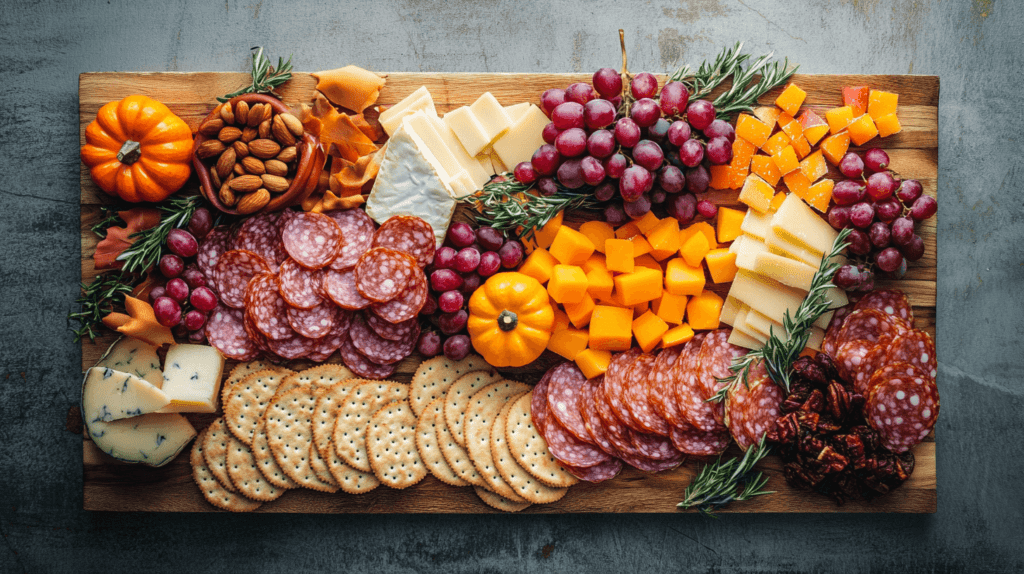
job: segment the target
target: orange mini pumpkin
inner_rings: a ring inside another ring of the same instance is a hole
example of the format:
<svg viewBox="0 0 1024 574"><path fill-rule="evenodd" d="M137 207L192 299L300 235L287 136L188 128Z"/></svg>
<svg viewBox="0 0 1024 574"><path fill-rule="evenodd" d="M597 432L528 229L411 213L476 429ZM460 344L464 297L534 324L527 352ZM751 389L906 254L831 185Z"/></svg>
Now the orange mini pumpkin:
<svg viewBox="0 0 1024 574"><path fill-rule="evenodd" d="M544 287L534 278L518 272L504 272L492 276L470 297L467 327L473 346L489 364L498 367L520 367L537 359L546 348L554 322L554 312Z"/></svg>
<svg viewBox="0 0 1024 574"><path fill-rule="evenodd" d="M131 95L119 101L107 103L99 111L96 118L85 130L86 143L81 149L81 159L90 169L90 176L102 190L130 202L158 202L168 197L184 185L191 173L192 132L186 123L158 101L143 95Z"/></svg>

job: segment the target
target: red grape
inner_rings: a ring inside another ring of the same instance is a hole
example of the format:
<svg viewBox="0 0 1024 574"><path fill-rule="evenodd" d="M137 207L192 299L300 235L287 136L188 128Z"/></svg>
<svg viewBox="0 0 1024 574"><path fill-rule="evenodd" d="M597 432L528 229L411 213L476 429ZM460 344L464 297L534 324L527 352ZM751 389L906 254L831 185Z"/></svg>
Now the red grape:
<svg viewBox="0 0 1024 574"><path fill-rule="evenodd" d="M183 229L172 229L168 234L166 241L168 248L174 253L184 258L194 257L198 251L198 242L192 234Z"/></svg>
<svg viewBox="0 0 1024 574"><path fill-rule="evenodd" d="M605 67L600 69L594 73L592 80L593 85L597 92L606 98L622 95L622 76L614 69Z"/></svg>
<svg viewBox="0 0 1024 574"><path fill-rule="evenodd" d="M903 247L909 244L915 236L914 221L909 217L904 216L898 218L892 223L891 228L892 242L898 246Z"/></svg>
<svg viewBox="0 0 1024 574"><path fill-rule="evenodd" d="M550 144L544 144L537 149L532 156L531 163L535 171L540 175L549 176L554 174L557 169L560 162L561 158L555 146Z"/></svg>
<svg viewBox="0 0 1024 574"><path fill-rule="evenodd" d="M866 228L874 221L875 213L873 206L869 203L865 202L860 202L850 207L850 222L856 227L862 229Z"/></svg>
<svg viewBox="0 0 1024 574"><path fill-rule="evenodd" d="M184 314L183 325L190 331L196 331L202 328L206 321L207 317L205 314L200 311L193 309Z"/></svg>
<svg viewBox="0 0 1024 574"><path fill-rule="evenodd" d="M647 135L649 139L660 144L663 143L666 138L667 133L670 126L669 122L663 118L659 118L655 123L655 124L647 128Z"/></svg>
<svg viewBox="0 0 1024 574"><path fill-rule="evenodd" d="M535 182L537 178L537 173L533 168L532 163L524 161L516 165L513 171L515 179L521 183L528 184Z"/></svg>
<svg viewBox="0 0 1024 574"><path fill-rule="evenodd" d="M686 189L692 193L702 193L707 190L710 183L710 175L707 169L703 165L699 165L685 172Z"/></svg>
<svg viewBox="0 0 1024 574"><path fill-rule="evenodd" d="M438 298L438 303L440 311L447 313L454 313L458 311L462 308L464 301L464 297L462 292L458 290L452 290L442 293Z"/></svg>
<svg viewBox="0 0 1024 574"><path fill-rule="evenodd" d="M887 172L873 173L867 180L867 192L868 196L877 201L891 196L896 188L895 180L891 174Z"/></svg>
<svg viewBox="0 0 1024 574"><path fill-rule="evenodd" d="M633 149L633 158L636 163L650 171L658 170L664 162L664 155L661 147L655 143L649 140L641 140Z"/></svg>
<svg viewBox="0 0 1024 574"><path fill-rule="evenodd" d="M181 321L181 308L179 303L170 297L164 296L156 299L153 305L155 317L162 326L169 327L176 327Z"/></svg>
<svg viewBox="0 0 1024 574"><path fill-rule="evenodd" d="M721 165L728 164L732 159L733 152L732 147L732 143L725 137L719 136L711 139L707 144L707 155L712 165Z"/></svg>
<svg viewBox="0 0 1024 574"><path fill-rule="evenodd" d="M605 178L605 170L600 160L590 156L586 156L580 160L580 166L584 181L589 185L594 186L602 182Z"/></svg>
<svg viewBox="0 0 1024 574"><path fill-rule="evenodd" d="M431 273L430 278L431 287L434 291L441 292L457 289L463 285L463 278L457 273L450 269L437 269Z"/></svg>
<svg viewBox="0 0 1024 574"><path fill-rule="evenodd" d="M631 118L622 118L615 123L614 134L616 139L620 145L627 148L631 148L639 142L642 134L639 126Z"/></svg>
<svg viewBox="0 0 1024 574"><path fill-rule="evenodd" d="M468 336L459 334L449 337L444 343L443 348L445 357L451 361L461 361L467 357L471 349L471 342Z"/></svg>
<svg viewBox="0 0 1024 574"><path fill-rule="evenodd" d="M482 254L477 271L482 277L488 277L498 271L501 266L501 259L499 255L496 251L487 251Z"/></svg>
<svg viewBox="0 0 1024 574"><path fill-rule="evenodd" d="M497 251L504 244L504 238L501 232L494 228L489 226L482 226L476 230L476 240L484 250Z"/></svg>
<svg viewBox="0 0 1024 574"><path fill-rule="evenodd" d="M524 255L523 247L518 241L510 240L504 244L498 252L501 260L502 267L509 269L513 269L518 266L523 259Z"/></svg>
<svg viewBox="0 0 1024 574"><path fill-rule="evenodd" d="M611 131L604 129L599 129L592 132L587 139L587 152L592 156L599 159L604 159L614 154L616 143L614 135Z"/></svg>
<svg viewBox="0 0 1024 574"><path fill-rule="evenodd" d="M462 276L462 286L458 289L467 297L473 294L473 291L476 291L484 281L480 277L480 273L467 273Z"/></svg>
<svg viewBox="0 0 1024 574"><path fill-rule="evenodd" d="M650 198L652 204L658 205L663 203L667 200L668 195L665 190L658 187L656 187L648 194Z"/></svg>
<svg viewBox="0 0 1024 574"><path fill-rule="evenodd" d="M903 262L903 256L895 247L888 247L878 253L875 257L875 261L881 271L892 272L897 271Z"/></svg>
<svg viewBox="0 0 1024 574"><path fill-rule="evenodd" d="M696 208L699 214L706 219L711 219L717 216L718 210L717 206L710 201L705 199L698 202Z"/></svg>
<svg viewBox="0 0 1024 574"><path fill-rule="evenodd" d="M480 252L476 249L472 247L468 247L459 251L454 260L453 265L454 270L463 273L470 273L476 270L479 265L481 258Z"/></svg>
<svg viewBox="0 0 1024 574"><path fill-rule="evenodd" d="M603 163L607 177L615 179L621 178L625 171L628 165L628 161L624 155L620 153L616 153L608 158Z"/></svg>
<svg viewBox="0 0 1024 574"><path fill-rule="evenodd" d="M925 252L925 248L922 237L913 234L911 241L900 249L906 259L910 261L916 261L922 258Z"/></svg>
<svg viewBox="0 0 1024 574"><path fill-rule="evenodd" d="M626 169L619 181L619 188L620 194L625 202L632 202L637 200L642 194L647 192L653 185L653 177L650 171L639 165L634 165Z"/></svg>
<svg viewBox="0 0 1024 574"><path fill-rule="evenodd" d="M181 276L186 282L190 289L195 289L199 287L207 285L206 278L204 274L198 268L195 264L188 264L185 268Z"/></svg>
<svg viewBox="0 0 1024 574"><path fill-rule="evenodd" d="M859 229L853 229L849 235L848 238L849 245L848 250L855 255L866 255L871 252L872 248L869 236L863 231Z"/></svg>
<svg viewBox="0 0 1024 574"><path fill-rule="evenodd" d="M843 175L848 178L859 178L863 176L864 168L864 162L855 152L848 152L842 159L839 164L839 168Z"/></svg>
<svg viewBox="0 0 1024 574"><path fill-rule="evenodd" d="M895 194L896 196L903 204L908 206L913 204L923 193L923 187L918 180L903 180Z"/></svg>
<svg viewBox="0 0 1024 574"><path fill-rule="evenodd" d="M711 123L703 132L707 138L724 137L731 143L735 142L735 130L732 125L725 121L720 119L714 119Z"/></svg>
<svg viewBox="0 0 1024 574"><path fill-rule="evenodd" d="M680 146L679 155L682 164L688 167L694 167L700 164L704 157L704 147L698 140L692 139L688 139Z"/></svg>
<svg viewBox="0 0 1024 574"><path fill-rule="evenodd" d="M646 72L642 72L635 75L631 81L630 88L632 96L636 99L651 98L656 94L658 86L657 79L653 74Z"/></svg>
<svg viewBox="0 0 1024 574"><path fill-rule="evenodd" d="M566 94L564 90L556 88L546 90L540 97L541 107L545 114L550 117L553 110L559 105L566 101Z"/></svg>
<svg viewBox="0 0 1024 574"><path fill-rule="evenodd" d="M455 258L457 254L457 250L449 246L443 246L436 251L436 252L433 264L435 269L448 269L452 268Z"/></svg>
<svg viewBox="0 0 1024 574"><path fill-rule="evenodd" d="M672 145L680 146L691 137L691 129L689 124L681 120L677 120L670 124L667 134L667 138Z"/></svg>
<svg viewBox="0 0 1024 574"><path fill-rule="evenodd" d="M584 120L587 128L592 129L603 128L610 125L615 121L616 109L609 101L602 99L595 99L587 102L584 107Z"/></svg>
<svg viewBox="0 0 1024 574"><path fill-rule="evenodd" d="M902 207L898 201L891 197L874 203L876 218L880 221L888 224L894 221L902 213Z"/></svg>
<svg viewBox="0 0 1024 574"><path fill-rule="evenodd" d="M668 201L668 213L682 224L688 223L695 218L697 201L695 195L688 193L682 193L671 196Z"/></svg>
<svg viewBox="0 0 1024 574"><path fill-rule="evenodd" d="M162 297L166 297L166 288L162 285L156 285L151 289L149 294L148 299L151 305L155 303L156 300Z"/></svg>
<svg viewBox="0 0 1024 574"><path fill-rule="evenodd" d="M555 146L557 150L562 157L575 157L583 153L587 147L587 134L583 129L577 128L570 128L560 133L555 140Z"/></svg>
<svg viewBox="0 0 1024 574"><path fill-rule="evenodd" d="M582 171L580 159L575 158L564 160L557 170L557 178L559 183L565 187L571 189L577 189L583 186L585 182Z"/></svg>
<svg viewBox="0 0 1024 574"><path fill-rule="evenodd" d="M165 287L167 296L179 302L183 302L189 297L190 289L183 279L179 278L175 278L168 281Z"/></svg>
<svg viewBox="0 0 1024 574"><path fill-rule="evenodd" d="M425 302L423 307L420 311L420 315L430 316L436 313L438 306L436 298L432 295L428 295Z"/></svg>
<svg viewBox="0 0 1024 574"><path fill-rule="evenodd" d="M553 123L549 123L542 129L542 137L545 142L549 144L554 144L556 138L560 131Z"/></svg>
<svg viewBox="0 0 1024 574"><path fill-rule="evenodd" d="M681 192L685 184L685 178L682 171L677 166L667 165L659 171L657 179L657 184L668 193L673 194Z"/></svg>
<svg viewBox="0 0 1024 574"><path fill-rule="evenodd" d="M594 90L588 83L578 82L568 86L565 92L566 100L579 103L584 105L595 98Z"/></svg>
<svg viewBox="0 0 1024 574"><path fill-rule="evenodd" d="M882 222L875 222L870 227L868 233L870 241L875 249L882 249L888 246L890 243L891 234L889 226Z"/></svg>
<svg viewBox="0 0 1024 574"><path fill-rule="evenodd" d="M476 236L472 228L468 223L462 222L456 222L451 225L447 233L448 238L455 247L468 247L474 243Z"/></svg>
<svg viewBox="0 0 1024 574"><path fill-rule="evenodd" d="M714 106L711 102L704 100L696 100L689 104L686 111L686 119L694 129L701 131L710 126L715 118L715 110Z"/></svg>
<svg viewBox="0 0 1024 574"><path fill-rule="evenodd" d="M553 177L540 177L537 182L537 187L542 196L551 196L558 192L558 186Z"/></svg>
<svg viewBox="0 0 1024 574"><path fill-rule="evenodd" d="M652 204L648 194L643 194L634 201L624 203L623 208L626 214L633 219L638 219L642 217L650 211Z"/></svg>
<svg viewBox="0 0 1024 574"><path fill-rule="evenodd" d="M638 126L643 127L653 126L660 117L661 111L656 102L649 98L644 98L635 101L632 105L630 111L630 117Z"/></svg>
<svg viewBox="0 0 1024 574"><path fill-rule="evenodd" d="M866 193L866 188L862 183L856 180L844 180L835 184L833 191L833 198L836 204L842 206L852 205L863 200Z"/></svg>
<svg viewBox="0 0 1024 574"><path fill-rule="evenodd" d="M607 99L612 103L613 107L617 110L619 109L623 101L621 96L615 96Z"/></svg>
<svg viewBox="0 0 1024 574"><path fill-rule="evenodd" d="M211 213L206 207L201 207L196 209L189 221L187 228L195 238L200 239L204 238L213 227L213 218Z"/></svg>
<svg viewBox="0 0 1024 574"><path fill-rule="evenodd" d="M468 313L464 310L459 310L453 313L441 313L438 318L438 325L442 332L448 335L458 333L465 328L468 318Z"/></svg>
<svg viewBox="0 0 1024 574"><path fill-rule="evenodd" d="M205 330L200 330L189 332L188 337L189 341L195 344L204 344L206 339Z"/></svg>
<svg viewBox="0 0 1024 574"><path fill-rule="evenodd" d="M217 298L213 291L208 287L204 286L200 286L192 290L189 299L190 303L194 308L204 312L208 312L215 308L218 302Z"/></svg>
<svg viewBox="0 0 1024 574"><path fill-rule="evenodd" d="M659 96L659 102L662 112L667 116L673 116L682 114L686 110L690 95L688 90L682 82L667 82L663 87Z"/></svg>
<svg viewBox="0 0 1024 574"><path fill-rule="evenodd" d="M624 210L622 205L616 204L610 204L604 208L603 216L605 221L609 224L616 227L627 222L629 219Z"/></svg>
<svg viewBox="0 0 1024 574"><path fill-rule="evenodd" d="M838 287L850 291L862 291L874 289L874 275L869 267L862 265L855 265L848 264L840 267L833 279L833 283Z"/></svg>
<svg viewBox="0 0 1024 574"><path fill-rule="evenodd" d="M888 166L890 162L889 157L884 150L877 148L871 148L866 151L864 155L864 164L868 170L876 173L883 172Z"/></svg>
<svg viewBox="0 0 1024 574"><path fill-rule="evenodd" d="M555 108L552 112L551 117L552 121L559 130L565 130L571 128L583 128L585 125L583 114L583 105L579 103L570 101L566 101Z"/></svg>
<svg viewBox="0 0 1024 574"><path fill-rule="evenodd" d="M608 201L613 198L617 188L616 184L611 181L604 181L595 188L594 193L595 199L598 201Z"/></svg>
<svg viewBox="0 0 1024 574"><path fill-rule="evenodd" d="M920 196L913 204L910 209L910 215L914 220L919 221L927 220L936 214L938 206L935 198L928 196Z"/></svg>
<svg viewBox="0 0 1024 574"><path fill-rule="evenodd" d="M827 217L830 224L834 229L840 230L846 227L850 224L850 208L846 206L840 206L836 205L831 207L828 212Z"/></svg>
<svg viewBox="0 0 1024 574"><path fill-rule="evenodd" d="M425 357L433 357L439 355L442 350L442 343L440 335L434 331L423 331L421 334L417 343L417 352Z"/></svg>
<svg viewBox="0 0 1024 574"><path fill-rule="evenodd" d="M160 259L158 264L161 274L167 278L172 278L177 277L184 271L184 261L181 256L169 253L163 255Z"/></svg>

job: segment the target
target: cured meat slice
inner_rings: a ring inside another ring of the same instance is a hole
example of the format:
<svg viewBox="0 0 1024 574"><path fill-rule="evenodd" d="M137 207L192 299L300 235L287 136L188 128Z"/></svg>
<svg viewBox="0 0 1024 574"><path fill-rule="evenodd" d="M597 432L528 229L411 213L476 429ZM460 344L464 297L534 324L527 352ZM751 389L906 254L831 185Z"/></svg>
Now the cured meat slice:
<svg viewBox="0 0 1024 574"><path fill-rule="evenodd" d="M655 460L666 460L673 459L679 456L680 452L673 446L671 440L667 437L646 433L633 431L631 438L633 444L643 457Z"/></svg>
<svg viewBox="0 0 1024 574"><path fill-rule="evenodd" d="M220 256L230 249L232 240L229 228L225 226L218 226L210 231L202 241L198 249L196 262L199 269L207 279L207 285L217 290L216 264Z"/></svg>
<svg viewBox="0 0 1024 574"><path fill-rule="evenodd" d="M243 222L234 239L232 248L250 251L261 256L274 273L278 271L280 263L288 257L283 248L279 226L279 215L275 213L262 213L248 218Z"/></svg>
<svg viewBox="0 0 1024 574"><path fill-rule="evenodd" d="M267 339L276 340L282 340L292 337L294 332L289 324L287 313L289 307L279 293L277 278L272 275L262 275L253 279L248 289L246 305L252 317L255 326Z"/></svg>
<svg viewBox="0 0 1024 574"><path fill-rule="evenodd" d="M625 388L625 404L630 413L630 418L638 424L639 428L633 430L668 437L670 430L670 426L655 410L650 395L650 378L657 359L654 355L644 354L636 359L627 374L627 384Z"/></svg>
<svg viewBox="0 0 1024 574"><path fill-rule="evenodd" d="M673 426L670 438L674 447L682 453L695 456L715 456L725 451L731 442L731 438L728 430L723 428L713 431L702 431L690 425Z"/></svg>
<svg viewBox="0 0 1024 574"><path fill-rule="evenodd" d="M640 452L633 443L631 430L619 420L605 398L605 392L603 388L604 381L603 379L595 391L593 403L606 437L614 449L615 455L620 457L624 454L631 454L635 456L640 456Z"/></svg>
<svg viewBox="0 0 1024 574"><path fill-rule="evenodd" d="M287 308L287 320L292 329L298 334L311 339L318 339L327 335L332 329L337 316L342 311L331 302L326 302L310 309L302 309L293 307Z"/></svg>
<svg viewBox="0 0 1024 574"><path fill-rule="evenodd" d="M731 329L720 329L710 332L704 341L699 358L699 382L705 399L714 395L725 385L718 380L730 377L734 374L730 369L735 359L746 355L748 350L727 342L731 333Z"/></svg>
<svg viewBox="0 0 1024 574"><path fill-rule="evenodd" d="M886 364L886 355L888 351L888 347L878 345L874 345L863 357L859 365L852 376L852 382L855 391L865 397L867 396L869 388L869 383L874 374ZM837 364L837 370L843 373L843 370Z"/></svg>
<svg viewBox="0 0 1024 574"><path fill-rule="evenodd" d="M368 307L372 302L361 295L357 290L354 271L350 269L342 271L328 270L324 272L322 283L322 289L333 302L344 309L351 310L358 310Z"/></svg>
<svg viewBox="0 0 1024 574"><path fill-rule="evenodd" d="M252 360L259 356L260 350L248 336L245 330L243 314L241 310L230 308L219 304L210 314L205 326L205 331L208 342L226 356L239 361L247 361Z"/></svg>
<svg viewBox="0 0 1024 574"><path fill-rule="evenodd" d="M323 214L308 212L303 212L290 217L281 231L281 237L284 248L288 255L300 265L312 269L322 268L335 259L341 246L342 238L342 232L335 220Z"/></svg>
<svg viewBox="0 0 1024 574"><path fill-rule="evenodd" d="M838 346L836 343L845 319L853 311L853 304L835 309L833 316L828 325L822 345L822 352L834 357Z"/></svg>
<svg viewBox="0 0 1024 574"><path fill-rule="evenodd" d="M548 386L551 376L550 370L544 374L540 380L535 386L530 399L530 411L532 423L541 435L544 435L547 419L548 412L547 407L547 396Z"/></svg>
<svg viewBox="0 0 1024 574"><path fill-rule="evenodd" d="M579 440L562 426L554 417L546 419L544 438L552 455L565 465L576 467L591 467L612 459L607 454L593 445Z"/></svg>
<svg viewBox="0 0 1024 574"><path fill-rule="evenodd" d="M585 425L579 408L580 396L587 379L573 362L564 362L550 369L551 375L548 383L547 396L548 410L559 423L579 440L586 443L593 444L592 438Z"/></svg>
<svg viewBox="0 0 1024 574"><path fill-rule="evenodd" d="M244 313L243 323L245 331L248 336L262 352L268 355L272 354L267 339L256 327L252 316L252 312L251 308L247 308Z"/></svg>
<svg viewBox="0 0 1024 574"><path fill-rule="evenodd" d="M352 343L350 336L346 336L338 350L341 356L343 363L354 373L362 378L378 380L383 379L391 375L394 371L396 365L383 365L375 363L360 353Z"/></svg>
<svg viewBox="0 0 1024 574"><path fill-rule="evenodd" d="M656 413L672 426L680 425L685 422L679 410L674 394L673 368L685 348L685 345L678 345L664 350L658 355L648 380L648 390L651 403Z"/></svg>
<svg viewBox="0 0 1024 574"><path fill-rule="evenodd" d="M700 382L702 370L702 361L714 354L710 348L723 341L718 337L712 337L710 332L702 341L696 357L693 361L690 368L685 371L676 388L676 398L678 402L680 411L687 422L698 429L707 432L711 432L724 427L724 410L721 403L704 402L706 398Z"/></svg>
<svg viewBox="0 0 1024 574"><path fill-rule="evenodd" d="M403 323L413 319L420 313L426 303L429 292L427 277L421 269L415 268L412 278L405 290L392 300L382 303L373 303L370 308L374 315L386 321L393 323Z"/></svg>
<svg viewBox="0 0 1024 574"><path fill-rule="evenodd" d="M937 377L937 363L935 345L930 335L926 332L916 329L896 336L888 348L882 364L903 363L911 364L933 379Z"/></svg>
<svg viewBox="0 0 1024 574"><path fill-rule="evenodd" d="M333 219L338 225L341 231L342 245L336 257L328 266L333 270L342 270L354 267L362 255L370 249L374 238L375 226L374 221L361 209L356 208L347 210L333 210L322 213Z"/></svg>
<svg viewBox="0 0 1024 574"><path fill-rule="evenodd" d="M857 374L870 368L868 361L869 356L877 359L877 348L886 349L886 346L864 339L857 339L842 344L836 351L834 363L839 374L845 380L854 382L856 387ZM870 380L871 373L867 376Z"/></svg>
<svg viewBox="0 0 1024 574"><path fill-rule="evenodd" d="M595 398L601 390L601 384L603 380L603 375L586 381L579 396L578 408L586 428L590 436L590 442L594 444L608 455L614 457L618 457L618 451L612 443L604 424L598 413Z"/></svg>
<svg viewBox="0 0 1024 574"><path fill-rule="evenodd" d="M674 457L668 459L656 460L641 456L636 456L624 453L622 457L623 462L639 470L650 473L655 473L673 469L679 466L685 459L686 455L680 452Z"/></svg>
<svg viewBox="0 0 1024 574"><path fill-rule="evenodd" d="M418 268L416 261L412 256L389 248L375 247L366 252L359 260L355 267L355 282L358 292L364 297L372 301L381 303L389 301L397 297L409 285L414 275L414 270Z"/></svg>
<svg viewBox="0 0 1024 574"><path fill-rule="evenodd" d="M306 357L310 352L316 348L316 340L305 337L297 333L293 333L290 337L277 340L269 338L267 342L271 351L275 354L283 358L291 360Z"/></svg>
<svg viewBox="0 0 1024 574"><path fill-rule="evenodd" d="M781 414L780 406L785 397L784 390L771 380L762 361L748 372L747 382L750 386L739 383L732 386L727 394L725 408L725 421L731 435L741 449L745 451L752 446L758 444L765 433L774 426L776 421Z"/></svg>
<svg viewBox="0 0 1024 574"><path fill-rule="evenodd" d="M418 329L418 322L415 318L399 323L392 323L378 317L376 313L372 312L363 314L367 323L375 333L385 339L392 341L402 341L410 338L412 333Z"/></svg>
<svg viewBox="0 0 1024 574"><path fill-rule="evenodd" d="M631 428L639 428L639 424L631 419L631 415L625 404L625 389L627 382L627 375L633 363L642 353L640 349L634 347L614 357L611 361L605 375L603 386L605 400L615 414L616 418Z"/></svg>
<svg viewBox="0 0 1024 574"><path fill-rule="evenodd" d="M907 297L902 291L894 290L875 290L863 295L865 296L856 303L853 310L872 309L880 311L888 315L896 317L906 322L908 326L912 326L914 321L912 307Z"/></svg>
<svg viewBox="0 0 1024 574"><path fill-rule="evenodd" d="M931 431L937 419L940 406L938 390L934 380L911 365L903 364L903 373L898 373L885 369L872 378L872 388L864 407L865 416L872 427L881 435L883 445L895 453L903 453L920 443Z"/></svg>
<svg viewBox="0 0 1024 574"><path fill-rule="evenodd" d="M908 330L906 324L892 316L874 309L853 310L846 318L836 340L837 349L847 342L859 339L863 339L875 343L886 345L897 335Z"/></svg>
<svg viewBox="0 0 1024 574"><path fill-rule="evenodd" d="M281 263L278 275L281 296L293 307L304 309L311 309L323 303L322 290L322 283L323 271L307 269L289 258Z"/></svg>
<svg viewBox="0 0 1024 574"><path fill-rule="evenodd" d="M679 357L672 367L669 381L672 388L667 391L665 400L672 401L672 409L664 408L664 412L670 416L667 420L674 426L691 426L684 414L679 398L685 392L689 392L684 388L688 383L687 378L696 371L698 366L697 361L702 344L708 332L702 332L694 335L692 339L684 345Z"/></svg>
<svg viewBox="0 0 1024 574"><path fill-rule="evenodd" d="M572 475L581 480L594 483L597 483L612 479L620 473L622 468L622 462L617 459L613 458L601 463L593 466L584 468L569 466L565 467Z"/></svg>
<svg viewBox="0 0 1024 574"><path fill-rule="evenodd" d="M353 319L349 332L350 339L358 351L372 362L383 365L390 365L398 362L410 355L415 347L419 334L417 329L413 336L401 341L390 341L379 336L368 326L362 316L357 315Z"/></svg>
<svg viewBox="0 0 1024 574"><path fill-rule="evenodd" d="M431 225L419 217L403 215L389 217L375 233L372 245L374 247L385 247L409 254L415 258L420 268L424 267L432 262L435 254L435 240L434 231Z"/></svg>
<svg viewBox="0 0 1024 574"><path fill-rule="evenodd" d="M337 351L348 336L348 330L350 326L352 317L352 312L344 310L340 310L338 315L335 320L335 324L327 335L317 340L314 349L306 356L311 360L319 362L324 361Z"/></svg>
<svg viewBox="0 0 1024 574"><path fill-rule="evenodd" d="M218 283L217 287L220 301L232 308L241 309L245 308L245 297L247 285L252 278L258 275L269 275L272 271L262 257L250 251L242 250L231 250L222 254L218 260L215 273Z"/></svg>

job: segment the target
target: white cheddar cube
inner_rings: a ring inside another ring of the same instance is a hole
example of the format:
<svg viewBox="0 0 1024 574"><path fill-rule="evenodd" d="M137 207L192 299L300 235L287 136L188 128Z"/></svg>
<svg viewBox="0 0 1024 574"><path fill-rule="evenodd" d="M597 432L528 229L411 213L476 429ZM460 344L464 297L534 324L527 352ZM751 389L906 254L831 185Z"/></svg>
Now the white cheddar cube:
<svg viewBox="0 0 1024 574"><path fill-rule="evenodd" d="M111 346L97 363L95 367L104 367L131 374L150 383L157 388L161 388L163 384L163 377L156 347L131 337L122 337Z"/></svg>
<svg viewBox="0 0 1024 574"><path fill-rule="evenodd" d="M504 107L505 111L509 118L511 125L515 125L521 118L525 116L528 110L532 104L528 102L523 102L513 105Z"/></svg>
<svg viewBox="0 0 1024 574"><path fill-rule="evenodd" d="M469 108L480 124L484 129L489 144L491 144L510 129L512 123L504 108L490 92L486 92L479 97Z"/></svg>
<svg viewBox="0 0 1024 574"><path fill-rule="evenodd" d="M83 388L83 400L82 413L89 413L86 421L109 422L156 412L170 404L171 400L165 392L150 383L130 374L103 367L93 367L86 372Z"/></svg>
<svg viewBox="0 0 1024 574"><path fill-rule="evenodd" d="M817 253L822 254L830 252L838 233L830 224L820 217L795 194L791 193L786 198L775 214L771 221L771 228Z"/></svg>
<svg viewBox="0 0 1024 574"><path fill-rule="evenodd" d="M396 131L404 117L416 111L423 111L429 115L435 116L437 115L431 95L425 86L421 86L410 95L381 113L378 119L386 133L390 136Z"/></svg>
<svg viewBox="0 0 1024 574"><path fill-rule="evenodd" d="M445 114L444 122L456 135L469 155L476 156L488 149L492 141L487 134L484 127L472 112L469 107L463 106Z"/></svg>
<svg viewBox="0 0 1024 574"><path fill-rule="evenodd" d="M164 381L163 390L171 400L171 404L164 408L162 412L192 412L211 413L216 411L224 365L224 357L216 348L204 345L181 344L171 346L167 353L164 364Z"/></svg>
<svg viewBox="0 0 1024 574"><path fill-rule="evenodd" d="M537 106L530 104L523 116L508 132L493 144L493 150L499 157L504 165L511 169L520 163L526 161L530 161L537 149L545 143L542 136L544 127L549 123L549 119Z"/></svg>

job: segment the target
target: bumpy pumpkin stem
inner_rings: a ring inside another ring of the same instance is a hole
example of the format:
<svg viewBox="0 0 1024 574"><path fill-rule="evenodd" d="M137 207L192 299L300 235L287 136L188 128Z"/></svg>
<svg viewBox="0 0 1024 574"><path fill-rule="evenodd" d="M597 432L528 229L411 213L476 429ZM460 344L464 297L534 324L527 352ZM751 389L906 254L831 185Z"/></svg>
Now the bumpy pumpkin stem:
<svg viewBox="0 0 1024 574"><path fill-rule="evenodd" d="M504 309L499 315L497 319L498 326L502 331L507 332L514 330L517 327L518 321L517 315L513 312Z"/></svg>
<svg viewBox="0 0 1024 574"><path fill-rule="evenodd" d="M141 147L139 142L128 140L124 142L124 143L117 154L118 161L124 164L129 165L133 164L141 158Z"/></svg>

